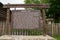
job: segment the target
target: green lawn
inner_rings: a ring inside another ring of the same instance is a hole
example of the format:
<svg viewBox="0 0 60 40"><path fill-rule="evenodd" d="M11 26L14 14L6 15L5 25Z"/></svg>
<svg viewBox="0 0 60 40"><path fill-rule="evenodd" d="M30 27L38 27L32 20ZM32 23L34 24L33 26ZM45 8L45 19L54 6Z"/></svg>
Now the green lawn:
<svg viewBox="0 0 60 40"><path fill-rule="evenodd" d="M60 40L60 35L56 35L52 37L56 38L58 40Z"/></svg>

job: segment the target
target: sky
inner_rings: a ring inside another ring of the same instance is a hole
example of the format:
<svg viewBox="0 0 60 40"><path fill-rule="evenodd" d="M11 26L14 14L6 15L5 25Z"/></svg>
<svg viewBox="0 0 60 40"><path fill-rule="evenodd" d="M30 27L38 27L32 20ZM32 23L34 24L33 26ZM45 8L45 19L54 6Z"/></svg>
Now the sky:
<svg viewBox="0 0 60 40"><path fill-rule="evenodd" d="M24 0L0 0L1 3L6 4L10 3L11 4L24 4ZM24 8L16 8L16 10L22 10L20 9L24 10ZM14 10L14 8L10 8L10 10Z"/></svg>
<svg viewBox="0 0 60 40"><path fill-rule="evenodd" d="M2 2L4 4L9 4L7 3L14 4L24 4L24 0L0 0L0 2Z"/></svg>

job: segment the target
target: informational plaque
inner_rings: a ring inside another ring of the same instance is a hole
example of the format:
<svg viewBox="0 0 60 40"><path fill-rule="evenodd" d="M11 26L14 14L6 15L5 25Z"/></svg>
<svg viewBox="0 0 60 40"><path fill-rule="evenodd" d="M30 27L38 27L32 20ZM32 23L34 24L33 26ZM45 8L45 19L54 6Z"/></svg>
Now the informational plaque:
<svg viewBox="0 0 60 40"><path fill-rule="evenodd" d="M35 29L39 28L40 22L40 11L38 10L13 10L11 16L11 23L13 27L13 28L18 29Z"/></svg>

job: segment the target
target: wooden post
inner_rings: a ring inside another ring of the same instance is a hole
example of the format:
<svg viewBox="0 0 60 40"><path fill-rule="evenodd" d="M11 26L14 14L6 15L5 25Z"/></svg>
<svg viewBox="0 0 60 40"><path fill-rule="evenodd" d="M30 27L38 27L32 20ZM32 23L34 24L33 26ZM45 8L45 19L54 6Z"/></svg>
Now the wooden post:
<svg viewBox="0 0 60 40"><path fill-rule="evenodd" d="M54 26L53 27L54 23L55 22L51 21L52 27L52 37L54 32L53 30L55 29L53 28Z"/></svg>
<svg viewBox="0 0 60 40"><path fill-rule="evenodd" d="M7 12L6 21L6 34L10 34L10 8L7 8Z"/></svg>
<svg viewBox="0 0 60 40"><path fill-rule="evenodd" d="M43 20L43 34L45 37L46 33L46 18L45 9L42 9L43 17L42 16Z"/></svg>

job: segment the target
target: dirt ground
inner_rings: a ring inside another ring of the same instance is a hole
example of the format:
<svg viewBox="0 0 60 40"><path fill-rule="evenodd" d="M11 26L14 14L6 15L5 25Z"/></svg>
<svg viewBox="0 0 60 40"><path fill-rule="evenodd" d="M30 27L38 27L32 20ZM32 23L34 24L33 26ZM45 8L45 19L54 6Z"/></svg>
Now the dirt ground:
<svg viewBox="0 0 60 40"><path fill-rule="evenodd" d="M29 36L17 35L4 35L0 37L0 40L4 40L2 39L7 40L56 40L56 39L47 35L45 36L41 35L37 36Z"/></svg>

